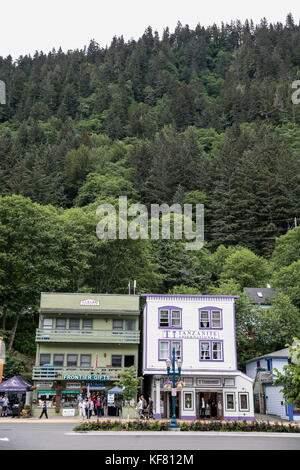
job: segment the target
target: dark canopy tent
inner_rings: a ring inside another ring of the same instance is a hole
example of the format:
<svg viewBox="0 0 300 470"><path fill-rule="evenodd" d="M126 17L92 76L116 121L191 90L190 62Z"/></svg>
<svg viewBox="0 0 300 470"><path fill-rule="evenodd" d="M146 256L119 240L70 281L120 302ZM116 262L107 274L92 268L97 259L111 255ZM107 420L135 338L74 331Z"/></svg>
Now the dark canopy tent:
<svg viewBox="0 0 300 470"><path fill-rule="evenodd" d="M4 382L0 383L0 393L26 393L24 392L29 391L32 389L32 385L26 381L20 376L15 376L11 378Z"/></svg>

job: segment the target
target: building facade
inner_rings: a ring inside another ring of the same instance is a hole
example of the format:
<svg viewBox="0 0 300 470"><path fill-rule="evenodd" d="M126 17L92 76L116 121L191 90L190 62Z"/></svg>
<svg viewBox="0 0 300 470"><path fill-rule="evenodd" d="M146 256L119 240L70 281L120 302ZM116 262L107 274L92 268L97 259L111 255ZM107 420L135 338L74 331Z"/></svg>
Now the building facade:
<svg viewBox="0 0 300 470"><path fill-rule="evenodd" d="M283 367L289 365L289 348L285 348L259 357L257 357L245 362L246 366L246 374L254 380L254 406L255 412L265 414L271 414L279 416L281 419L285 419L293 421L300 421L300 404L295 404L285 405L285 400L281 391L283 386L273 386L273 380L272 373L275 367L281 374L283 371Z"/></svg>
<svg viewBox="0 0 300 470"><path fill-rule="evenodd" d="M209 405L206 417L219 419L240 420L254 420L253 397L253 379L237 370L234 303L236 297L228 296L165 295L145 294L145 304L143 314L143 372L145 379L145 394L151 395L154 401L156 418L170 418L172 413L172 392L167 373L166 360L171 358L173 347L175 351L175 356L183 361L181 373L183 388L176 391L176 412L177 418L192 420L201 417L201 409L202 399Z"/></svg>
<svg viewBox="0 0 300 470"><path fill-rule="evenodd" d="M56 398L59 392L62 402L62 408L76 408L78 394L85 394L87 390L106 394L108 389L112 388L119 379L121 370L132 365L138 368L138 356L140 339L139 322L139 295L120 295L73 293L41 293L39 327L36 332L36 342L37 346L36 359L32 377L36 388L33 399L35 414L39 412L40 400L46 399L48 403L48 411L54 413Z"/></svg>

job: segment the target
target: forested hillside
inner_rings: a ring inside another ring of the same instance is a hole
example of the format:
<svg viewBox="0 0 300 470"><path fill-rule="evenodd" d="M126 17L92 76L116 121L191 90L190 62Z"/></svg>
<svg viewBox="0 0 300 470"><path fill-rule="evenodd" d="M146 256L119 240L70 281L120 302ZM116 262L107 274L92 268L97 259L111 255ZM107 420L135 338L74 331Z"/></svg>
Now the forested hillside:
<svg viewBox="0 0 300 470"><path fill-rule="evenodd" d="M114 37L109 47L103 48L93 40L83 50L38 52L32 57L0 57L0 79L7 84L7 104L0 106L0 296L2 332L7 339L8 349L33 354L35 313L41 291L85 291L126 293L129 280L137 279L138 291L242 294L243 287L271 286L278 289L271 316L251 309L242 295L237 310L240 360L281 347L295 335L300 334L300 228L293 229L300 221L300 106L292 103L292 82L300 78L300 28L289 14L285 24L270 24L264 19L257 25L247 21L192 29L179 23L173 33L166 28L161 37L149 27L138 41ZM203 203L205 207L205 247L198 252L186 251L182 240L121 240L99 241L95 234L97 205L106 201L116 206L120 195L127 195L129 203Z"/></svg>

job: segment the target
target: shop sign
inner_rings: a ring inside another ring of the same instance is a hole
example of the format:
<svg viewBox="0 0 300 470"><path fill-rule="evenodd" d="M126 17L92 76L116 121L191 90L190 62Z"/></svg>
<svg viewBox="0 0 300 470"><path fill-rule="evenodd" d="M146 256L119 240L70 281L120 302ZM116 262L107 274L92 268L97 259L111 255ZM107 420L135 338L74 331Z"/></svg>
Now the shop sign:
<svg viewBox="0 0 300 470"><path fill-rule="evenodd" d="M204 339L202 340L208 339L206 340L213 339L218 339L219 337L219 333L218 331L206 330L175 330L177 331L171 330L164 330L163 333L163 338L170 339Z"/></svg>
<svg viewBox="0 0 300 470"><path fill-rule="evenodd" d="M62 410L62 415L65 416L75 416L75 409L66 409L68 408Z"/></svg>
<svg viewBox="0 0 300 470"><path fill-rule="evenodd" d="M177 389L176 388L172 388L172 397L176 397L177 393Z"/></svg>
<svg viewBox="0 0 300 470"><path fill-rule="evenodd" d="M53 382L36 382L36 387L39 388L44 387L42 388L47 387L52 388L53 386Z"/></svg>
<svg viewBox="0 0 300 470"><path fill-rule="evenodd" d="M111 376L109 375L62 375L62 380L79 380L98 381L106 381L111 380Z"/></svg>
<svg viewBox="0 0 300 470"><path fill-rule="evenodd" d="M42 391L38 391L38 395L56 395L56 391L46 390L40 390Z"/></svg>
<svg viewBox="0 0 300 470"><path fill-rule="evenodd" d="M67 382L66 385L66 389L80 389L81 387L81 386L80 382Z"/></svg>
<svg viewBox="0 0 300 470"><path fill-rule="evenodd" d="M90 390L104 390L105 388L105 382L85 382L85 386L89 386Z"/></svg>
<svg viewBox="0 0 300 470"><path fill-rule="evenodd" d="M114 394L108 394L107 397L107 403L111 405L115 404L114 403Z"/></svg>
<svg viewBox="0 0 300 470"><path fill-rule="evenodd" d="M93 299L88 299L80 301L80 305L85 306L99 306L100 304L100 302Z"/></svg>

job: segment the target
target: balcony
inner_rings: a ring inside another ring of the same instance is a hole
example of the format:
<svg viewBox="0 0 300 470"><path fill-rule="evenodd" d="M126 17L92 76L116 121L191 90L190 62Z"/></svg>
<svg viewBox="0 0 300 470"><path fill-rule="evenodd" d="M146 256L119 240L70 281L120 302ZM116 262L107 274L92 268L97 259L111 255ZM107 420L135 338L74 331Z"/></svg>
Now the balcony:
<svg viewBox="0 0 300 470"><path fill-rule="evenodd" d="M33 368L32 380L74 380L78 381L83 380L90 380L102 381L109 380L118 380L120 377L121 368L104 367L102 368L100 367L95 370L90 367L88 368L69 367L41 366L37 366Z"/></svg>
<svg viewBox="0 0 300 470"><path fill-rule="evenodd" d="M138 344L140 340L140 331L138 330L131 331L127 330L91 330L83 329L79 330L61 329L36 329L36 342L65 342L96 343L115 343L119 344L124 343L131 343Z"/></svg>

